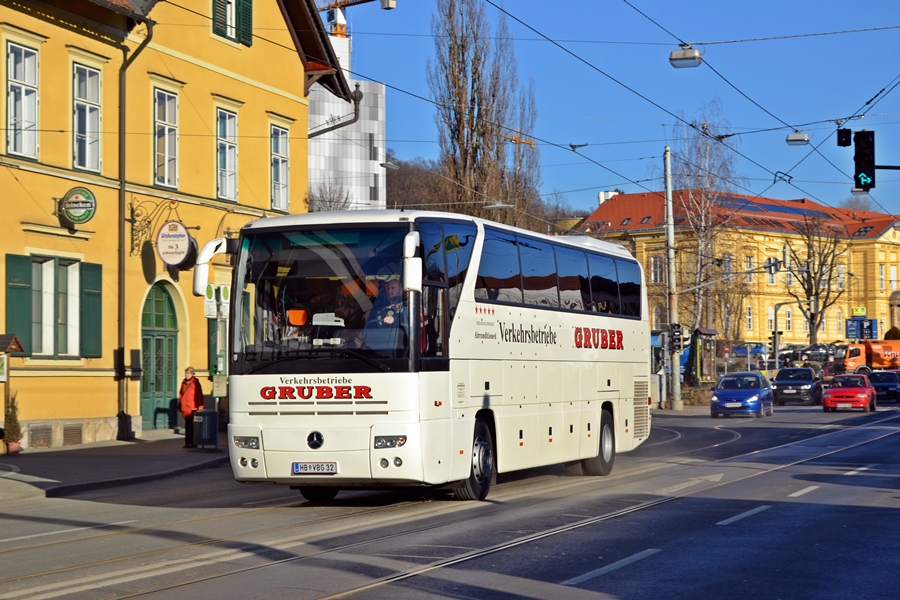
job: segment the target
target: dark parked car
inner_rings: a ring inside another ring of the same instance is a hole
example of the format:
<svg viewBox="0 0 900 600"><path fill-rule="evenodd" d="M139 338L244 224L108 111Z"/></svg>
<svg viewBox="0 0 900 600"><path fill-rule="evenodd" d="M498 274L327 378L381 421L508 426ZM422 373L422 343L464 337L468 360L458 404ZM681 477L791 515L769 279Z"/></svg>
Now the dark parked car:
<svg viewBox="0 0 900 600"><path fill-rule="evenodd" d="M877 399L879 402L890 401L896 402L900 401L900 375L894 371L875 371L868 375L869 379L877 394Z"/></svg>
<svg viewBox="0 0 900 600"><path fill-rule="evenodd" d="M759 372L740 372L723 376L714 389L710 401L710 412L712 418L716 418L720 415L754 415L759 418L765 415L771 416L774 411L774 401L769 380Z"/></svg>
<svg viewBox="0 0 900 600"><path fill-rule="evenodd" d="M776 404L783 406L786 401L797 401L806 403L807 405L820 404L822 397L822 387L821 380L812 368L805 367L781 368L772 383L772 388Z"/></svg>

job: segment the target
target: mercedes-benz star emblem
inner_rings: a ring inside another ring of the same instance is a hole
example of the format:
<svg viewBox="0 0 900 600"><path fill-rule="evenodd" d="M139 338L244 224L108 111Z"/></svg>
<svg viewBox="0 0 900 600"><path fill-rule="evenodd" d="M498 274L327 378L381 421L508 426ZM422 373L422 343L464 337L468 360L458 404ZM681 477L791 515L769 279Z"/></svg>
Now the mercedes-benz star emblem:
<svg viewBox="0 0 900 600"><path fill-rule="evenodd" d="M307 438L307 443L308 447L315 450L321 447L324 443L324 435L317 431L313 431Z"/></svg>

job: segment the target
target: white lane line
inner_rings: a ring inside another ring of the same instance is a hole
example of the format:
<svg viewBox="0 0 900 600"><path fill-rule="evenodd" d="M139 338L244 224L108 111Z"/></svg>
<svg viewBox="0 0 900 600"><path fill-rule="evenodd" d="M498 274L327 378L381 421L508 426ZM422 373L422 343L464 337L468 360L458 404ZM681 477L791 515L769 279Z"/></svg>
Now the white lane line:
<svg viewBox="0 0 900 600"><path fill-rule="evenodd" d="M272 499L257 501L244 503L241 505L252 505L261 504L269 502L279 502L285 500L294 500L301 501L301 497L295 495L290 496Z"/></svg>
<svg viewBox="0 0 900 600"><path fill-rule="evenodd" d="M871 464L866 466L858 468L858 469L844 473L844 475L848 476L852 476L860 473L869 469L874 466L875 466L875 464Z"/></svg>
<svg viewBox="0 0 900 600"><path fill-rule="evenodd" d="M772 507L769 505L764 505L745 512L717 523L717 525L728 525L742 519L753 515Z"/></svg>
<svg viewBox="0 0 900 600"><path fill-rule="evenodd" d="M705 482L716 483L723 479L724 473L711 475L698 477L690 479L684 482L667 487L660 490L654 493L661 495L671 495L682 490Z"/></svg>
<svg viewBox="0 0 900 600"><path fill-rule="evenodd" d="M811 486L806 488L805 488L789 495L787 496L790 497L798 497L815 490L819 488L821 486Z"/></svg>
<svg viewBox="0 0 900 600"><path fill-rule="evenodd" d="M117 526L136 522L136 520L127 520L129 521L124 521L89 527L81 527L42 533L16 537L4 539L0 540L0 544L6 542L22 540L51 535L53 535L96 529Z"/></svg>
<svg viewBox="0 0 900 600"><path fill-rule="evenodd" d="M574 578L561 582L561 585L577 585L586 581L600 576L648 557L662 551L661 549L648 549L644 551L609 565Z"/></svg>

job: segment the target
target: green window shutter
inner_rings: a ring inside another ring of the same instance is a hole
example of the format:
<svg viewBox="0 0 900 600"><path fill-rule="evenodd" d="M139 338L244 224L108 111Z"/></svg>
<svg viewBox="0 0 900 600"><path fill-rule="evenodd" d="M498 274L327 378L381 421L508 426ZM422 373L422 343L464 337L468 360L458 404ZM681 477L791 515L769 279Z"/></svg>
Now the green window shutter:
<svg viewBox="0 0 900 600"><path fill-rule="evenodd" d="M237 15L237 41L249 47L252 45L252 0L238 0L236 9Z"/></svg>
<svg viewBox="0 0 900 600"><path fill-rule="evenodd" d="M208 365L209 373L212 375L216 373L217 361L217 350L218 346L217 333L217 319L208 318L206 319L208 326Z"/></svg>
<svg viewBox="0 0 900 600"><path fill-rule="evenodd" d="M212 5L212 13L213 33L227 38L227 29L226 6L225 0L213 0Z"/></svg>
<svg viewBox="0 0 900 600"><path fill-rule="evenodd" d="M24 256L6 254L6 333L16 335L24 349L24 353L13 353L13 356L30 356L32 347L32 257Z"/></svg>
<svg viewBox="0 0 900 600"><path fill-rule="evenodd" d="M102 354L102 264L81 263L80 318L80 353L83 358L100 358Z"/></svg>

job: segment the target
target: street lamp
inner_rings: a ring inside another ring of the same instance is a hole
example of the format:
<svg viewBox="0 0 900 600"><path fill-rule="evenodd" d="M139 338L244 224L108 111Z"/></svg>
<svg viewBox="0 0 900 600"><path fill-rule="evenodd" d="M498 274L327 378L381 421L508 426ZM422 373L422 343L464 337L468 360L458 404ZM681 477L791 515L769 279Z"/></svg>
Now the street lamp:
<svg viewBox="0 0 900 600"><path fill-rule="evenodd" d="M794 146L799 146L808 145L810 141L809 135L805 133L798 130L796 130L792 133L789 133L786 138L786 144Z"/></svg>
<svg viewBox="0 0 900 600"><path fill-rule="evenodd" d="M676 50L671 52L669 60L671 65L676 68L691 68L699 66L702 62L702 55L699 50L693 49L690 44L683 43L680 50Z"/></svg>

